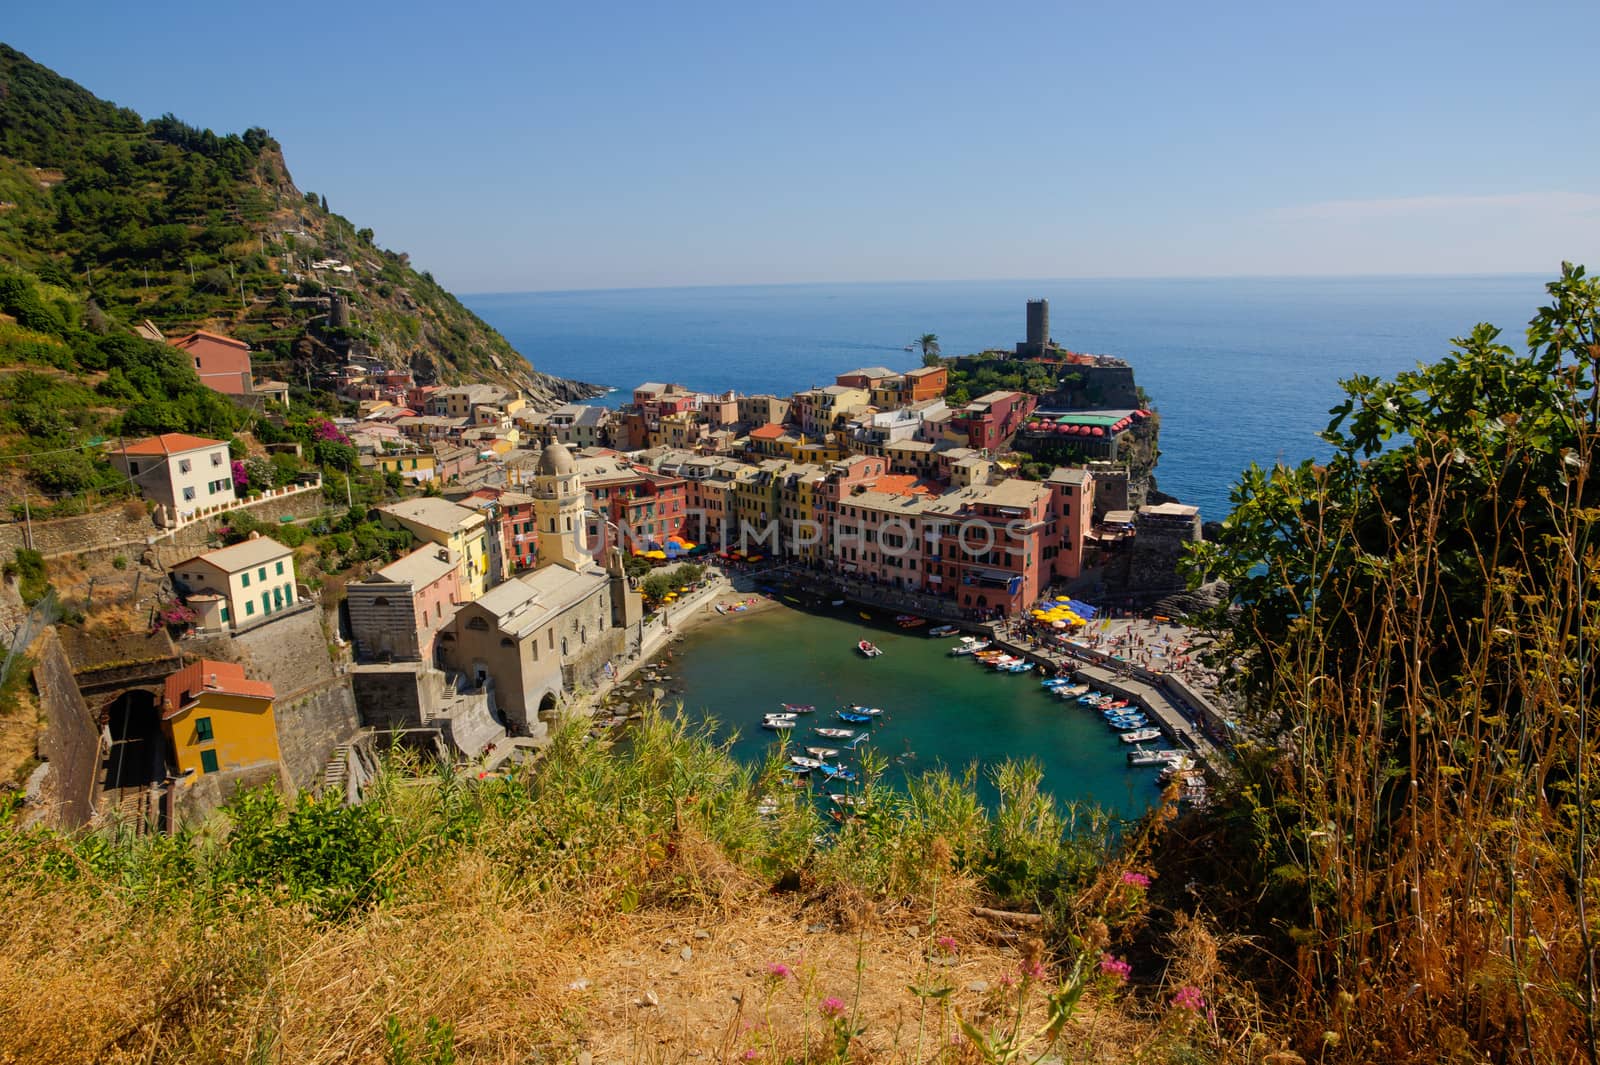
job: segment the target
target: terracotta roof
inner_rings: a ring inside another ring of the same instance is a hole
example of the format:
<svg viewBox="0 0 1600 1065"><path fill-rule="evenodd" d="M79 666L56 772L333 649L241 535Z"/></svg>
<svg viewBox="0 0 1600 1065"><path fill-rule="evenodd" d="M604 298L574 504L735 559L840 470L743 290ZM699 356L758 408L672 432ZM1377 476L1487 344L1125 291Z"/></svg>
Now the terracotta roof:
<svg viewBox="0 0 1600 1065"><path fill-rule="evenodd" d="M775 440L784 435L785 429L783 425L776 423L770 423L751 431L749 435L751 439L770 440Z"/></svg>
<svg viewBox="0 0 1600 1065"><path fill-rule="evenodd" d="M197 330L185 336L169 340L168 343L175 347L186 348L198 340L205 339L210 340L249 351L249 344L235 338L205 330Z"/></svg>
<svg viewBox="0 0 1600 1065"><path fill-rule="evenodd" d="M896 474L879 477L871 486L871 490L878 493L896 495L933 494L926 483L913 474Z"/></svg>
<svg viewBox="0 0 1600 1065"><path fill-rule="evenodd" d="M275 691L270 683L247 679L241 665L207 659L202 659L168 676L165 683L165 697L162 720L170 720L194 704L199 693L207 691L230 695L267 700L275 698Z"/></svg>
<svg viewBox="0 0 1600 1065"><path fill-rule="evenodd" d="M172 455L224 445L222 441L178 433L167 433L137 441L121 450L113 453L127 455Z"/></svg>

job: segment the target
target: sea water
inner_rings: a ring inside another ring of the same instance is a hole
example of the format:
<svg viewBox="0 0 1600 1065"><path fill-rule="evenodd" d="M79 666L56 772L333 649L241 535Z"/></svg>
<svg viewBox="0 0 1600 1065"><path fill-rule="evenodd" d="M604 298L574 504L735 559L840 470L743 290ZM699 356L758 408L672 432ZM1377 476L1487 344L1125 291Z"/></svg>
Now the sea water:
<svg viewBox="0 0 1600 1065"><path fill-rule="evenodd" d="M1316 433L1327 426L1329 409L1342 399L1337 381L1355 374L1388 375L1449 354L1451 341L1484 320L1503 328L1507 342L1521 348L1524 327L1544 296L1541 276L1160 280L1050 280L762 286L494 294L466 297L466 304L501 331L539 370L616 387L605 402L620 403L643 381L677 382L700 390L786 393L832 382L835 374L866 365L904 370L920 364L920 351L906 351L922 333L936 333L946 356L1015 345L1023 336L1025 301L1049 298L1053 339L1070 349L1123 356L1162 415L1159 488L1201 508L1208 521L1224 516L1230 486L1249 463L1294 462L1327 454Z"/></svg>

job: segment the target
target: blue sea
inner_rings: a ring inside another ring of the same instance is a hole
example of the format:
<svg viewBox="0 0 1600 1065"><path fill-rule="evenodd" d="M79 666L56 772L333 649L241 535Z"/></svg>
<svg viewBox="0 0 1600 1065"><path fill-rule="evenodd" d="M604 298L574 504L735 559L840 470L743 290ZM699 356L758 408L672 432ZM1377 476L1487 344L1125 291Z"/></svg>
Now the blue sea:
<svg viewBox="0 0 1600 1065"><path fill-rule="evenodd" d="M786 393L832 381L835 374L860 366L915 367L921 356L906 349L923 333L937 333L945 355L1012 346L1023 337L1025 302L1040 297L1050 300L1052 337L1066 348L1125 357L1163 417L1158 482L1162 490L1201 507L1207 520L1224 516L1230 486L1249 463L1295 462L1326 453L1316 435L1341 397L1338 380L1355 374L1388 375L1449 354L1451 338L1466 335L1477 322L1492 322L1520 349L1526 324L1543 300L1543 276L1156 280L1066 280L782 285L484 294L463 299L542 371L617 387L603 402L625 403L634 385L647 380L675 382L703 390Z"/></svg>

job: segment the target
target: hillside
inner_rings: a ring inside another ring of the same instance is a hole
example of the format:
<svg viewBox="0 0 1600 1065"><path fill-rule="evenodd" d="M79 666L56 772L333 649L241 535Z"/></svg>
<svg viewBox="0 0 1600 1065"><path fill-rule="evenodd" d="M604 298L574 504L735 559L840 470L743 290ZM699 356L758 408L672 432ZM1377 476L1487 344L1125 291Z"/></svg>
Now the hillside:
<svg viewBox="0 0 1600 1065"><path fill-rule="evenodd" d="M535 372L507 341L399 252L379 247L373 232L330 210L326 198L296 188L278 143L262 128L224 135L186 125L169 114L150 121L97 97L4 44L0 46L0 269L39 285L44 303L63 324L93 334L121 333L147 319L170 335L204 327L238 336L257 348L257 376L314 384L318 371L356 355L413 367L422 381L492 381L522 388L538 408L599 394L600 389ZM9 331L0 345L41 342Z"/></svg>

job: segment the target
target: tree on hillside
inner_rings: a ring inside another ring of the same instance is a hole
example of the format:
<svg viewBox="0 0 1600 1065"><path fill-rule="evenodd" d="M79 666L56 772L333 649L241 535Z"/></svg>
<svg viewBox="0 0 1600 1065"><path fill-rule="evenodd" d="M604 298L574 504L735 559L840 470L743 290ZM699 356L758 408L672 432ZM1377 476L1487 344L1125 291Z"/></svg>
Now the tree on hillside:
<svg viewBox="0 0 1600 1065"><path fill-rule="evenodd" d="M1443 360L1386 380L1352 377L1324 437L1335 450L1328 462L1245 471L1218 539L1198 546L1187 563L1193 578L1225 577L1237 600L1216 619L1245 681L1246 723L1272 742L1243 748L1204 838L1185 852L1183 878L1204 888L1200 904L1258 936L1269 956L1298 959L1284 988L1309 1026L1343 1028L1351 1048L1381 1045L1401 1060L1457 1039L1456 1018L1472 1017L1474 1056L1494 1060L1596 1060L1600 1049L1595 914L1600 912L1600 845L1590 825L1600 808L1593 781L1600 770L1600 671L1593 649L1600 622L1600 492L1592 475L1600 450L1600 284L1566 264L1518 354L1488 325L1478 325Z"/></svg>
<svg viewBox="0 0 1600 1065"><path fill-rule="evenodd" d="M918 343L922 353L924 365L933 365L939 360L940 350L939 337L933 333L926 333L919 336Z"/></svg>

